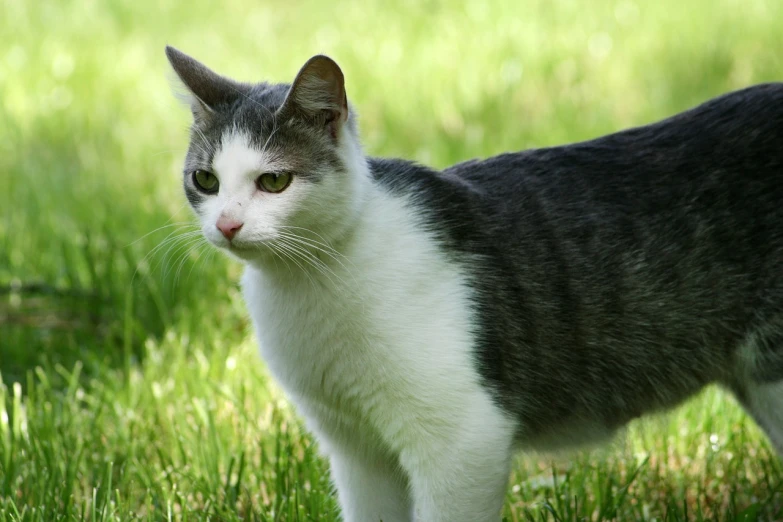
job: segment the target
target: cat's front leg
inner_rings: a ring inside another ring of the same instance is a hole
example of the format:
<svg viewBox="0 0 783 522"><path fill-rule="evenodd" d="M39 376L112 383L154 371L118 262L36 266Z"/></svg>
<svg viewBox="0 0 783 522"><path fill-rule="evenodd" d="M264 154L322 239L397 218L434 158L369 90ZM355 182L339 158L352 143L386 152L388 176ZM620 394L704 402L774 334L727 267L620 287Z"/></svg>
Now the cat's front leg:
<svg viewBox="0 0 783 522"><path fill-rule="evenodd" d="M470 417L457 429L444 428L448 423L439 425L432 424L401 452L401 461L409 476L414 506L414 522L496 522L500 520L509 476L513 441L513 430L504 422L497 418L489 419L486 411Z"/></svg>
<svg viewBox="0 0 783 522"><path fill-rule="evenodd" d="M344 522L411 522L411 503L408 493L407 479L402 471L392 458L373 451L362 451L358 447L343 443L336 445L332 443L326 445L326 453L329 459L331 476L335 485Z"/></svg>

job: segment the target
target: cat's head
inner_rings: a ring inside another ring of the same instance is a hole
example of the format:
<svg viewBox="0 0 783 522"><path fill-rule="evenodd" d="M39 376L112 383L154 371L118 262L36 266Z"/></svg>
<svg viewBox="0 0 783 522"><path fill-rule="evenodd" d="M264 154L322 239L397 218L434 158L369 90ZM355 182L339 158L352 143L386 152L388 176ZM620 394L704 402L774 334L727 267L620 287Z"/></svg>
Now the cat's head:
<svg viewBox="0 0 783 522"><path fill-rule="evenodd" d="M187 198L200 220L203 234L212 244L248 262L264 264L287 245L289 253L338 240L350 225L358 208L366 175L366 162L360 147L353 115L346 97L343 74L337 64L327 56L317 55L306 62L291 84L239 83L219 75L194 59L171 47L166 47L167 57L185 88L185 96L193 115L190 142L184 165L184 187Z"/></svg>

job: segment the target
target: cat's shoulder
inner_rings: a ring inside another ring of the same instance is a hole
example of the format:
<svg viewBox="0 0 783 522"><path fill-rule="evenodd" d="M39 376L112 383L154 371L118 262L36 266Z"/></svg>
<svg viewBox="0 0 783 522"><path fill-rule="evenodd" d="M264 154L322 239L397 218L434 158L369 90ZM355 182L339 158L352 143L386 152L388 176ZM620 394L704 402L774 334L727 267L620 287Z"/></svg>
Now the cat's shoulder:
<svg viewBox="0 0 783 522"><path fill-rule="evenodd" d="M440 171L410 160L391 158L368 158L370 172L375 182L383 186L392 192L400 194L405 193L417 193L425 192L430 188L448 189L450 187L457 192L469 188L459 176L449 175L454 167L450 167L444 171Z"/></svg>

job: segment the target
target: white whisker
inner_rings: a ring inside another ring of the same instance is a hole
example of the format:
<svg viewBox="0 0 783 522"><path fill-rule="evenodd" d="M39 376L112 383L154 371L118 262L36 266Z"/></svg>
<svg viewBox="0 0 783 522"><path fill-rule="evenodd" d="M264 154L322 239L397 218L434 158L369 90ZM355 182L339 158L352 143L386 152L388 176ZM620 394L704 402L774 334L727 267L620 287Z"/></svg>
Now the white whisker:
<svg viewBox="0 0 783 522"><path fill-rule="evenodd" d="M214 155L215 149L213 145L209 141L204 134L198 127L194 126L193 129L200 137L202 140L204 145L207 149L206 150L202 149L202 152L206 152L206 156ZM194 143L196 142L191 142Z"/></svg>
<svg viewBox="0 0 783 522"><path fill-rule="evenodd" d="M309 272L302 264L297 261L297 256L295 252L291 250L289 246L283 243L276 243L279 248L279 252L284 255L294 263L305 275L308 279L312 285L314 289L317 289L317 285L315 281L312 277Z"/></svg>
<svg viewBox="0 0 783 522"><path fill-rule="evenodd" d="M199 229L178 234L179 230L175 230L170 233L136 263L136 268L131 279L131 285L135 280L135 278L143 264L163 248L169 246L168 250L180 242L185 241L201 233ZM157 266L158 262L150 269L154 271Z"/></svg>
<svg viewBox="0 0 783 522"><path fill-rule="evenodd" d="M182 255L177 267L174 278L174 286L177 286L179 279L181 271L187 261L192 255L194 250L196 250L196 255L198 256L201 246L202 248L207 241L202 237L193 242L190 243L184 255ZM194 265L195 267L195 260L192 266L191 264L191 272ZM197 256L196 261L197 261L198 257Z"/></svg>
<svg viewBox="0 0 783 522"><path fill-rule="evenodd" d="M299 258L317 270L322 275L328 279L334 284L334 280L332 277L336 278L342 285L345 285L344 281L327 265L323 261L318 258L311 252L307 250L303 247L290 242L290 240L281 237L277 240L282 244L283 244L293 252L297 254Z"/></svg>
<svg viewBox="0 0 783 522"><path fill-rule="evenodd" d="M164 258L166 261L167 267L164 272L163 279L167 279L173 268L179 264L181 259L185 258L190 253L192 246L200 240L200 234L197 236L191 236L178 243L173 244L171 248L167 252ZM171 250L175 250L175 257L173 262L169 263L168 261L168 254Z"/></svg>
<svg viewBox="0 0 783 522"><path fill-rule="evenodd" d="M348 274L353 275L349 269L345 265L340 258L343 258L353 266L353 263L345 256L341 254L331 247L322 248L318 243L304 237L283 232L279 232L280 236L298 243L306 247L311 248L328 256L343 268Z"/></svg>
<svg viewBox="0 0 783 522"><path fill-rule="evenodd" d="M180 226L184 228L189 228L187 227L195 228L199 228L198 226L190 222L176 222L174 223L165 224L145 234L132 242L125 245L126 248L135 244L147 237L163 229L168 228L175 226Z"/></svg>
<svg viewBox="0 0 783 522"><path fill-rule="evenodd" d="M161 249L166 248L166 250L156 263L152 266L152 270L156 270L159 265L167 260L172 249L177 248L183 243L193 240L197 236L201 233L193 230L192 232L186 232L167 239L162 242L152 250L150 252L145 258L157 255Z"/></svg>

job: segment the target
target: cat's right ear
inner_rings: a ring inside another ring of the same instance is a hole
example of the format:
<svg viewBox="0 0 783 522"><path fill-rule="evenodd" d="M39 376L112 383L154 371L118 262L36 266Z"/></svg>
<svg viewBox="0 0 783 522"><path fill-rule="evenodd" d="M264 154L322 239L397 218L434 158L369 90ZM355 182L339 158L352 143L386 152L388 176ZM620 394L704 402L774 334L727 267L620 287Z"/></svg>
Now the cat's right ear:
<svg viewBox="0 0 783 522"><path fill-rule="evenodd" d="M221 104L231 103L244 93L245 86L224 77L214 72L203 64L193 58L168 45L165 51L168 59L174 71L186 90L183 94L184 101L190 105L195 121L202 121L210 118Z"/></svg>

